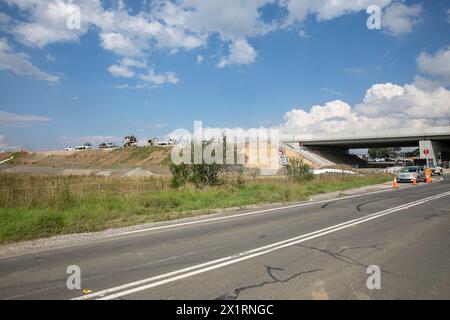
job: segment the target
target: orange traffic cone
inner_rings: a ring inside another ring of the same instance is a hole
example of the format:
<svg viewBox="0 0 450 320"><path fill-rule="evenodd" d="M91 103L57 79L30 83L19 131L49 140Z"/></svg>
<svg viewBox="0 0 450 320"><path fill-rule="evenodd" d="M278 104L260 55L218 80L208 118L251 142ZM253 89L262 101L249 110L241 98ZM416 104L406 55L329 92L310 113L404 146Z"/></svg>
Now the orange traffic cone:
<svg viewBox="0 0 450 320"><path fill-rule="evenodd" d="M397 178L394 178L393 187L394 189L398 189L399 185L398 187L398 183Z"/></svg>
<svg viewBox="0 0 450 320"><path fill-rule="evenodd" d="M427 183L431 183L432 181L430 176L428 175L426 175L425 183L426 182Z"/></svg>
<svg viewBox="0 0 450 320"><path fill-rule="evenodd" d="M417 181L415 177L413 179L413 185L417 185Z"/></svg>

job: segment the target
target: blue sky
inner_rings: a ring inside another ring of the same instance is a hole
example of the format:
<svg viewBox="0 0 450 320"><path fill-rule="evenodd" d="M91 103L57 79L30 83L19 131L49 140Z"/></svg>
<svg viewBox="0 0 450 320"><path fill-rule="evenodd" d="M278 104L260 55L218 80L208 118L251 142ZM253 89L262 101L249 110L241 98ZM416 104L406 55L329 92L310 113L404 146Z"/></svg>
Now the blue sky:
<svg viewBox="0 0 450 320"><path fill-rule="evenodd" d="M165 135L178 128L192 129L194 120L202 120L205 126L250 128L276 126L287 132L311 133L322 131L345 131L357 127L363 130L368 123L373 131L396 126L447 125L450 118L450 43L449 2L444 0L430 1L367 1L381 5L382 30L368 30L366 6L357 6L354 1L341 2L341 8L330 8L325 0L319 5L303 4L309 7L302 12L297 11L300 0L293 0L291 6L275 0L223 1L222 6L204 5L198 0L175 2L157 1L150 2L124 1L73 1L81 10L82 30L64 30L64 23L71 12L69 7L61 7L62 14L49 10L52 1L0 0L0 89L0 150L19 147L33 150L58 148L83 142L88 139L94 143L118 139L130 134L145 138ZM127 29L139 17L150 25L156 20L161 31L143 36L141 31ZM232 13L225 19L224 8L233 5L243 14L242 18ZM112 23L108 25L102 15L112 14ZM334 120L327 121L326 114L334 114ZM186 14L185 21L178 21L181 13ZM96 17L85 17L95 11Z"/></svg>

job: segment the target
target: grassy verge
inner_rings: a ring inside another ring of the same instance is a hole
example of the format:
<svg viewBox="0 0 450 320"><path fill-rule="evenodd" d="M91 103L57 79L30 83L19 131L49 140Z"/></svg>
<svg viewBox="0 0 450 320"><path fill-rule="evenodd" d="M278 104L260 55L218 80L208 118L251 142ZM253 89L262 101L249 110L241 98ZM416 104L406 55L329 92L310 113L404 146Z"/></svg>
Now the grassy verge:
<svg viewBox="0 0 450 320"><path fill-rule="evenodd" d="M283 179L249 179L239 183L231 179L223 186L199 190L191 186L187 186L178 190L173 190L168 187L170 181L166 178L121 178L37 176L0 174L0 244L62 234L100 231L108 228L128 226L143 223L171 220L200 214L216 208L236 207L255 204L305 200L312 195L348 189L385 182L392 179L386 175L346 176L330 176L299 184L290 184L288 195Z"/></svg>

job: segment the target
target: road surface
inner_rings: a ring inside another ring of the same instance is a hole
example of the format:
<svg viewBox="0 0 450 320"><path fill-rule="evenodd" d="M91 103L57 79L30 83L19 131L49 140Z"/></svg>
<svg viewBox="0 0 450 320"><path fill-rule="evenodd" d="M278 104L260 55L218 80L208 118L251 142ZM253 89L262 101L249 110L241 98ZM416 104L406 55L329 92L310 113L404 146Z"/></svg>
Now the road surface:
<svg viewBox="0 0 450 320"><path fill-rule="evenodd" d="M0 299L269 299L450 299L450 178L432 184L316 202L259 211L226 214L180 223L168 223L154 228L107 238L64 248L50 250L14 257L0 259ZM67 268L72 265L79 266L81 271L81 290L67 290ZM368 289L367 284L369 266L379 266L381 289Z"/></svg>

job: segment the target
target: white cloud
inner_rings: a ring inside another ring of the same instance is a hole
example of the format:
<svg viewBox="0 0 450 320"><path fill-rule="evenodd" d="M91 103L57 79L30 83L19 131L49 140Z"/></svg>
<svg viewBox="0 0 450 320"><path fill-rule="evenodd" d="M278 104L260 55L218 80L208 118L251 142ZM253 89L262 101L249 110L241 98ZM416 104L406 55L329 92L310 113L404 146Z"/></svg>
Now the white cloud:
<svg viewBox="0 0 450 320"><path fill-rule="evenodd" d="M204 63L203 62L205 58L203 57L205 56L199 55L197 55L196 59L197 63L198 64Z"/></svg>
<svg viewBox="0 0 450 320"><path fill-rule="evenodd" d="M327 132L357 132L374 131L382 129L416 127L439 125L447 125L450 114L450 92L442 87L428 91L417 88L414 84L400 86L389 83L373 85L367 92L362 102L352 107L348 104L340 100L331 101L322 106L318 105L314 106L308 111L300 109L294 109L284 115L285 123L281 126L282 132L286 134L309 134Z"/></svg>
<svg viewBox="0 0 450 320"><path fill-rule="evenodd" d="M10 47L6 38L0 38L0 70L8 70L18 75L23 75L32 76L40 80L55 83L59 81L61 77L54 75L52 75L42 71L37 67L32 64L29 60L30 58L26 53L16 52Z"/></svg>
<svg viewBox="0 0 450 320"><path fill-rule="evenodd" d="M108 70L114 77L119 77L130 78L134 77L135 73L136 72L131 71L127 66L123 65L113 65L109 67Z"/></svg>
<svg viewBox="0 0 450 320"><path fill-rule="evenodd" d="M86 26L80 30L70 30L67 26L67 20L73 14L75 7L74 3L63 1L53 1L45 0L41 1L35 0L5 0L11 5L15 5L26 14L26 21L15 24L12 28L12 32L19 40L28 45L42 48L49 44L57 42L69 42L78 41L79 37L88 30ZM98 1L90 1L84 0L82 1L86 8L93 11L99 9Z"/></svg>
<svg viewBox="0 0 450 320"><path fill-rule="evenodd" d="M419 76L415 76L414 81L414 85L418 88L425 91L432 91L439 88L439 87L443 87L445 85L441 82L443 81L435 80L433 80Z"/></svg>
<svg viewBox="0 0 450 320"><path fill-rule="evenodd" d="M10 112L0 111L0 125L4 127L12 127L16 128L19 127L23 127L35 124L48 122L52 120L47 117L32 115L27 115L12 113Z"/></svg>
<svg viewBox="0 0 450 320"><path fill-rule="evenodd" d="M148 56L152 50L167 50L171 53L205 47L211 35L219 35L219 39L226 43L231 43L229 57L221 59L219 66L254 63L257 51L247 43L249 38L260 36L277 29L284 28L305 19L308 14L315 15L319 21L332 19L343 15L365 10L369 5L374 4L384 7L390 4L392 0L228 0L207 1L203 0L180 0L176 1L154 0L139 12L132 12L124 1L120 1L118 5L106 8L100 0L79 0L75 3L52 0L5 0L8 5L18 7L22 18L14 23L10 31L21 42L30 46L43 47L49 44L61 42L76 42L89 30L98 30L101 45L104 49L125 57ZM269 4L288 9L288 17L283 21L264 22L261 9ZM82 22L80 30L69 30L66 26L67 18L73 13L74 5L80 6ZM411 12L390 14L404 21L405 14L410 18ZM402 31L405 27L395 27L396 32Z"/></svg>
<svg viewBox="0 0 450 320"><path fill-rule="evenodd" d="M147 67L147 62L145 61L138 60L127 58L123 58L120 62L120 64L128 67L145 68Z"/></svg>
<svg viewBox="0 0 450 320"><path fill-rule="evenodd" d="M102 47L107 50L111 51L119 55L128 56L138 56L143 54L140 48L136 46L134 42L130 39L119 33L108 32L110 33L104 33L100 34L101 41L102 43Z"/></svg>
<svg viewBox="0 0 450 320"><path fill-rule="evenodd" d="M420 20L420 14L422 11L422 5L420 4L408 6L402 3L393 3L384 10L382 17L382 28L385 29L387 33L396 36L398 36L412 32L415 25L417 25Z"/></svg>
<svg viewBox="0 0 450 320"><path fill-rule="evenodd" d="M161 85L166 83L175 84L179 82L179 80L178 76L174 73L173 72L157 73L152 69L149 69L147 74L140 74L139 77L140 80L147 82L154 85Z"/></svg>
<svg viewBox="0 0 450 320"><path fill-rule="evenodd" d="M315 15L318 21L330 20L339 17L343 15L366 10L371 5L376 5L382 8L390 4L392 0L286 0L282 1L288 10L288 17L286 23L287 25L297 22L303 22L309 14Z"/></svg>
<svg viewBox="0 0 450 320"><path fill-rule="evenodd" d="M219 68L222 68L228 65L242 65L251 64L255 61L257 54L256 50L244 39L239 39L231 44L229 49L230 51L228 57L222 57L222 58L218 65Z"/></svg>
<svg viewBox="0 0 450 320"><path fill-rule="evenodd" d="M108 68L108 70L112 75L116 77L129 78L135 78L148 84L153 85L162 85L167 83L174 84L178 83L179 79L176 73L172 72L156 73L153 68L149 67L146 61L137 60L128 58L124 58L117 64L113 65ZM129 88L132 89L141 89L147 86L144 84L138 84L135 86L130 86L127 84L117 85L116 88L121 89ZM145 69L145 71L137 71Z"/></svg>
<svg viewBox="0 0 450 320"><path fill-rule="evenodd" d="M433 55L431 55L425 52L422 52L417 59L418 68L421 72L443 79L448 84L450 84L450 46L448 46L439 50Z"/></svg>

